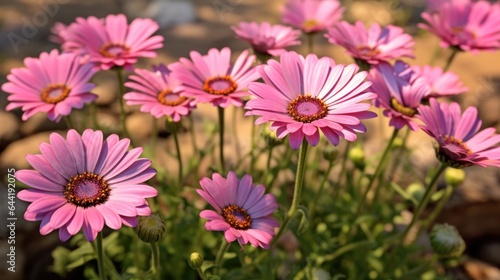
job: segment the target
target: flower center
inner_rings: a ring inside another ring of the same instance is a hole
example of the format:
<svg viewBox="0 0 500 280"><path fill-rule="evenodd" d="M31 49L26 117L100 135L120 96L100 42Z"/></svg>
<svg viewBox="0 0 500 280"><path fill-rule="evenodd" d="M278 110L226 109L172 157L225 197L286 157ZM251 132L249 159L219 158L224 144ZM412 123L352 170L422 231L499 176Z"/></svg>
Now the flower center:
<svg viewBox="0 0 500 280"><path fill-rule="evenodd" d="M238 86L232 79L229 75L224 76L216 77L215 77L207 79L204 84L203 89L207 92L211 94L218 95L227 95L234 92L237 88Z"/></svg>
<svg viewBox="0 0 500 280"><path fill-rule="evenodd" d="M381 51L376 48L365 46L359 45L361 46L356 46L356 50L363 56L372 57L380 53L380 52Z"/></svg>
<svg viewBox="0 0 500 280"><path fill-rule="evenodd" d="M327 115L328 111L327 105L321 100L316 97L309 95L300 95L290 102L288 106L288 113L294 120L305 123L309 123L316 120L323 118Z"/></svg>
<svg viewBox="0 0 500 280"><path fill-rule="evenodd" d="M241 230L246 230L250 228L252 223L252 219L251 218L246 211L240 207L235 205L228 205L222 209L222 216L227 223L233 228Z"/></svg>
<svg viewBox="0 0 500 280"><path fill-rule="evenodd" d="M456 147L459 152L465 153L469 155L473 152L467 147L467 146L461 139L457 139L453 136L451 136L445 135L443 138L446 145L452 145Z"/></svg>
<svg viewBox="0 0 500 280"><path fill-rule="evenodd" d="M44 102L52 104L56 104L62 101L67 98L71 90L70 88L63 84L53 84L48 86L43 90L41 94L41 98Z"/></svg>
<svg viewBox="0 0 500 280"><path fill-rule="evenodd" d="M466 43L476 39L477 35L475 33L465 29L464 27L453 27L451 28L459 42L457 43Z"/></svg>
<svg viewBox="0 0 500 280"><path fill-rule="evenodd" d="M123 53L127 52L131 49L130 48L123 44L115 43L108 43L103 46L99 49L100 54L106 57L111 58L116 58L122 56Z"/></svg>
<svg viewBox="0 0 500 280"><path fill-rule="evenodd" d="M413 117L418 111L417 109L409 107L406 107L400 103L399 102L396 98L392 98L391 101L391 107L396 111L404 115L411 117Z"/></svg>
<svg viewBox="0 0 500 280"><path fill-rule="evenodd" d="M178 93L174 93L172 90L168 89L164 89L158 94L157 98L160 103L164 105L171 106L176 106L188 99L185 97L180 96Z"/></svg>
<svg viewBox="0 0 500 280"><path fill-rule="evenodd" d="M68 202L85 208L95 206L104 203L108 198L111 190L108 185L106 181L100 176L93 173L84 172L84 173L72 177L66 185L64 192L65 197Z"/></svg>
<svg viewBox="0 0 500 280"><path fill-rule="evenodd" d="M308 19L304 21L303 20L302 27L307 30L315 28L318 24L319 22L315 19Z"/></svg>

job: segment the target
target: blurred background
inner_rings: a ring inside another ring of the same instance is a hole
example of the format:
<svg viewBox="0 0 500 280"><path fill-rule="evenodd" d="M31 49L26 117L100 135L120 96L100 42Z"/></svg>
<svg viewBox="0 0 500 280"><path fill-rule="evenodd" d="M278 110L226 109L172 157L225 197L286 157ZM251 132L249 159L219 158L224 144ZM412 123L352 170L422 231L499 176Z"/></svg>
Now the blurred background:
<svg viewBox="0 0 500 280"><path fill-rule="evenodd" d="M189 55L190 49L205 53L211 48L231 47L235 54L247 48L247 43L237 40L230 26L242 21L268 21L272 23L280 23L280 8L285 1L252 0L0 0L0 85L7 81L5 77L13 67L22 67L24 57L38 57L41 52L60 47L49 40L51 26L58 21L69 25L77 17L104 17L109 14L125 13L130 21L137 17L149 17L157 21L161 27L157 33L165 37L164 46L157 58L140 61L138 67L148 67L161 62L167 64ZM467 180L454 194L438 221L455 225L467 243L467 260L457 275L457 279L500 279L500 172L498 168L485 169L473 167L466 169ZM21 110L5 112L7 94L1 92L0 97L0 174L2 178L0 196L0 221L6 221L7 209L6 173L8 168L22 169L30 168L24 157L27 153L38 153L39 142L48 141L49 132L66 130L64 123L49 122L43 115L37 115L25 122L21 122ZM470 106L478 106L484 127L495 127L500 131L500 52L474 54L460 53L449 69L458 74L470 91L453 99L461 103L463 108ZM50 253L60 243L56 233L42 238L38 232L38 223L27 223L21 218L26 206L19 199L16 203L18 220L16 230L16 274L6 271L7 231L5 226L0 227L0 279L60 279L46 269L53 263ZM366 23L395 24L405 27L407 32L415 36L416 46L416 60L408 60L411 64L426 65L439 42L437 38L416 28L416 23L420 22L420 14L425 8L425 0L387 1L352 1L342 1L346 11L343 18L349 21L360 20ZM98 94L99 119L105 126L112 127L118 125L117 108L115 102L117 86L112 73L101 73L93 80L97 85L94 93ZM414 151L410 159L416 173L424 171L436 162L429 138L421 132L410 139L409 145ZM148 141L152 131L151 127L143 124L150 121L150 116L138 112L137 108L130 108L127 126L139 143ZM316 36L315 49L318 56L330 56L340 63L353 63L341 47L331 46L323 36ZM376 120L369 124L373 127L365 136L365 151L369 156L379 151L379 144L391 130L384 131ZM251 124L240 111L226 115L236 119L241 148L245 150L249 146L248 133ZM216 120L216 111L208 105L195 112L195 119L202 121L206 118ZM435 65L443 66L448 54L443 50ZM295 46L294 51L305 53L306 46ZM164 146L173 147L172 142L164 137ZM196 139L200 146L204 143L204 139ZM165 162L170 159L159 157L158 161ZM165 135L160 126L159 135Z"/></svg>

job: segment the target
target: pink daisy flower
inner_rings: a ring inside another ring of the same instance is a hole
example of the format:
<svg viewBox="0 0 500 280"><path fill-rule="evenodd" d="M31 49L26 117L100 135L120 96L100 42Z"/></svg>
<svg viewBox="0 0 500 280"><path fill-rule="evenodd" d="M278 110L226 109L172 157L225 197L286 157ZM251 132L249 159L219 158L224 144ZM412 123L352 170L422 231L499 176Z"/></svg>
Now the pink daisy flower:
<svg viewBox="0 0 500 280"><path fill-rule="evenodd" d="M150 112L154 117L159 118L163 116L170 116L174 122L180 121L181 117L188 115L191 110L196 108L190 104L191 99L181 96L182 91L180 89L181 83L170 75L170 72L164 64L157 66L153 66L153 71L142 69L135 69L135 75L129 75L130 81L124 85L134 90L126 93L123 98L127 101L127 105L141 105L141 112Z"/></svg>
<svg viewBox="0 0 500 280"><path fill-rule="evenodd" d="M289 24L299 29L306 33L320 32L333 25L340 20L344 11L340 4L340 2L336 0L287 0L284 7L281 21L284 23Z"/></svg>
<svg viewBox="0 0 500 280"><path fill-rule="evenodd" d="M496 50L500 48L500 3L490 3L486 1L480 1L476 2L460 0L458 1L446 1L440 4L436 10L429 11L422 13L422 17L427 23L418 25L419 27L427 30L433 33L441 39L441 46L445 48L450 47L457 48L464 51Z"/></svg>
<svg viewBox="0 0 500 280"><path fill-rule="evenodd" d="M49 36L49 40L57 44L62 44L65 42L65 38L68 26L60 22L56 22L52 28L51 29L51 33L53 33Z"/></svg>
<svg viewBox="0 0 500 280"><path fill-rule="evenodd" d="M369 79L373 83L370 90L374 92L379 96L374 102L377 107L385 108L384 115L391 118L389 124L397 129L401 129L406 125L415 132L418 128L418 124L415 122L414 117L424 97L430 94L430 88L426 79L418 76L411 69L409 65L401 61L397 61L394 66L384 62L376 65L370 70Z"/></svg>
<svg viewBox="0 0 500 280"><path fill-rule="evenodd" d="M328 140L334 145L338 145L340 136L352 142L357 139L356 132L365 132L366 128L360 120L376 117L375 113L367 110L372 106L362 101L377 97L374 93L365 91L370 87L370 82L365 82L366 72L357 73L359 68L354 64L346 66L342 65L336 65L332 59L325 57L319 59L315 54L310 54L306 58L294 52L288 52L281 55L280 62L269 60L267 64L258 67L258 71L265 83L256 82L250 83L249 90L253 97L245 106L247 111L246 116L251 115L260 116L254 124L261 124L267 122L272 122L271 129L277 131L278 138L282 138L289 134L290 144L293 149L298 149L304 138L313 146L317 145L320 138L319 133L320 129Z"/></svg>
<svg viewBox="0 0 500 280"><path fill-rule="evenodd" d="M468 88L464 86L457 75L450 71L444 72L441 67L432 67L427 65L425 66L412 66L412 71L414 71L416 75L418 75L426 79L431 89L429 94L423 97L426 99L433 97L438 97L442 96L455 95L468 91Z"/></svg>
<svg viewBox="0 0 500 280"><path fill-rule="evenodd" d="M342 21L330 28L325 36L330 43L339 45L345 48L350 55L357 60L361 60L370 64L376 64L382 61L387 61L403 57L407 57L414 58L413 52L412 48L415 44L412 37L408 34L404 33L403 29L399 27L391 25L382 28L379 24L375 23L367 29L363 23L359 21L352 25L345 21Z"/></svg>
<svg viewBox="0 0 500 280"><path fill-rule="evenodd" d="M208 54L203 56L199 53L195 51L190 52L191 60L184 58L180 58L179 62L174 63L169 65L169 69L173 71L171 75L182 83L181 90L184 91L182 95L194 99L193 104L200 103L208 103L225 108L232 104L236 106L242 106L242 98L248 96L247 87L248 83L259 78L253 66L255 59L255 55L249 55L247 51L243 51L238 57L232 66L230 62L231 56L231 50L226 47L219 51L214 48L209 50Z"/></svg>
<svg viewBox="0 0 500 280"><path fill-rule="evenodd" d="M107 70L116 67L123 67L129 69L137 62L139 57L156 57L157 54L155 50L163 47L163 37L158 35L152 36L159 28L158 24L150 19L135 19L128 25L126 16L122 14L116 15L109 15L104 19L99 19L92 16L85 19L80 17L65 30L64 38L63 49L75 52L88 57L89 61L94 63L103 70Z"/></svg>
<svg viewBox="0 0 500 280"><path fill-rule="evenodd" d="M138 158L143 148L136 148L128 151L130 140L126 139L119 140L117 135L112 135L103 141L103 132L87 129L81 137L74 129L67 132L67 140L55 132L50 135L50 144L41 142L40 147L41 154L25 156L27 160L35 170L21 170L16 172L16 178L32 188L23 190L18 193L18 198L31 203L24 214L24 218L29 221L41 221L40 232L43 236L59 228L60 241L66 241L82 229L87 240L93 241L105 224L112 229L118 230L122 224L132 227L137 226L137 216L146 216L152 213L145 198L157 196L157 190L143 183L155 175L156 171L150 167L151 161L147 159Z"/></svg>
<svg viewBox="0 0 500 280"><path fill-rule="evenodd" d="M419 113L416 117L420 119L425 124L420 128L436 140L436 154L439 160L455 168L461 168L474 165L485 167L490 166L500 167L500 135L496 134L495 128L487 128L479 132L482 122L478 117L478 109L472 106L467 108L462 114L459 105L454 102L448 105L447 103L438 103L434 98L430 98L430 106L422 106L418 109Z"/></svg>
<svg viewBox="0 0 500 280"><path fill-rule="evenodd" d="M260 24L255 22L241 22L236 26L231 26L232 30L236 33L237 37L248 42L256 53L259 53L273 56L277 56L285 52L287 47L300 44L299 38L300 34L300 30L295 30L289 27L277 24L278 25L272 25L268 22L264 22Z"/></svg>
<svg viewBox="0 0 500 280"><path fill-rule="evenodd" d="M73 108L81 109L85 103L93 102L98 96L89 92L96 85L88 83L95 72L91 64L81 64L80 59L77 55L70 53L65 53L59 54L57 50L52 50L50 53L42 52L39 58L25 58L24 61L25 68L13 68L7 78L8 82L2 85L2 90L10 94L7 99L11 102L6 107L7 112L19 107L24 111L21 119L25 121L35 114L40 112L47 113L48 118L53 121L59 122L62 117L70 114Z"/></svg>
<svg viewBox="0 0 500 280"><path fill-rule="evenodd" d="M200 217L208 220L205 225L205 229L213 231L223 231L227 242L232 242L236 240L242 245L249 243L253 246L268 249L271 241L275 235L274 228L279 226L278 221L272 216L278 207L275 197L271 194L265 194L265 187L261 185L254 186L251 175L246 174L240 181L234 171L228 173L227 179L216 173L212 174L212 179L205 177L200 182L202 189L197 189L198 194L204 198L216 211L210 210L204 210L200 213Z"/></svg>

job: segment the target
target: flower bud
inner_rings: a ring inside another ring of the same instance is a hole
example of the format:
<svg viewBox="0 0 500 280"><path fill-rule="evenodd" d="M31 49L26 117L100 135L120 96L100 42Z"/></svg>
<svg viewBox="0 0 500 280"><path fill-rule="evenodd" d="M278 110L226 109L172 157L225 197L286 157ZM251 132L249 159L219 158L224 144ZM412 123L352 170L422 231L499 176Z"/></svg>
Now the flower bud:
<svg viewBox="0 0 500 280"><path fill-rule="evenodd" d="M188 262L191 268L196 269L201 268L201 265L202 267L204 261L203 257L200 253L196 252L192 252L189 257Z"/></svg>
<svg viewBox="0 0 500 280"><path fill-rule="evenodd" d="M403 148L404 144L404 139L400 137L396 137L393 142L392 147L394 149L396 149Z"/></svg>
<svg viewBox="0 0 500 280"><path fill-rule="evenodd" d="M361 170L364 170L365 166L365 154L362 148L358 147L354 147L350 149L348 155L349 159L353 162L356 167Z"/></svg>
<svg viewBox="0 0 500 280"><path fill-rule="evenodd" d="M406 190L408 194L418 202L420 202L423 197L425 193L425 189L423 185L419 182L414 182L408 186Z"/></svg>
<svg viewBox="0 0 500 280"><path fill-rule="evenodd" d="M149 216L138 216L138 226L134 229L139 238L143 241L149 243L153 242L157 242L163 235L166 229L164 221L162 217L157 213L153 213Z"/></svg>
<svg viewBox="0 0 500 280"><path fill-rule="evenodd" d="M327 146L323 151L323 158L329 161L334 161L337 157L339 153L338 149L335 147L331 146Z"/></svg>
<svg viewBox="0 0 500 280"><path fill-rule="evenodd" d="M266 127L262 130L261 134L263 137L266 143L269 147L275 147L280 145L284 143L284 139L282 138L283 139L278 138L275 131L270 131L272 130L268 127Z"/></svg>
<svg viewBox="0 0 500 280"><path fill-rule="evenodd" d="M171 133L175 133L179 131L182 126L180 121L178 122L172 121L174 120L170 117L168 117L166 118L165 127L167 132Z"/></svg>
<svg viewBox="0 0 500 280"><path fill-rule="evenodd" d="M465 179L465 173L462 169L458 169L450 167L447 167L445 171L445 180L447 184L453 187L456 187L463 183Z"/></svg>
<svg viewBox="0 0 500 280"><path fill-rule="evenodd" d="M430 239L431 245L435 253L443 257L458 257L464 252L465 248L465 243L455 227L447 224L438 224L433 227L430 234Z"/></svg>

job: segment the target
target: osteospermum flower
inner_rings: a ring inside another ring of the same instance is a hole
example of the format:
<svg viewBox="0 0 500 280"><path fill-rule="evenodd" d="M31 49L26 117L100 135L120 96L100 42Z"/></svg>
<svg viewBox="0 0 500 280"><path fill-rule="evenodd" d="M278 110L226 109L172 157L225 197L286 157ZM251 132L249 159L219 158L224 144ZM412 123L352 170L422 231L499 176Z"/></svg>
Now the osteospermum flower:
<svg viewBox="0 0 500 280"><path fill-rule="evenodd" d="M277 24L273 25L267 22L260 23L252 22L241 22L236 26L231 27L239 38L248 42L256 53L274 56L277 56L285 52L287 47L300 44L298 38L300 35L300 30L295 30L289 27Z"/></svg>
<svg viewBox="0 0 500 280"><path fill-rule="evenodd" d="M431 89L429 94L423 97L424 99L428 99L432 97L438 97L443 96L456 95L468 91L468 88L464 86L457 75L450 71L444 72L441 67L432 67L427 65L425 66L412 66L412 70L418 75L426 79Z"/></svg>
<svg viewBox="0 0 500 280"><path fill-rule="evenodd" d="M370 70L369 79L373 83L370 89L379 96L374 102L377 107L385 108L384 115L391 118L389 124L399 130L406 125L415 132L418 128L418 124L415 122L414 117L424 97L430 94L430 88L426 79L419 76L413 71L409 65L401 61L397 61L394 66L384 62L376 65Z"/></svg>
<svg viewBox="0 0 500 280"><path fill-rule="evenodd" d="M412 37L408 34L404 33L403 29L399 27L391 25L382 28L379 24L375 23L367 29L363 23L359 21L352 25L345 21L342 21L330 28L325 36L333 44L339 45L345 48L349 54L356 59L371 64L376 64L382 61L387 61L403 57L408 57L413 58L413 50L414 42Z"/></svg>
<svg viewBox="0 0 500 280"><path fill-rule="evenodd" d="M127 105L141 105L141 112L149 112L157 118L164 116L170 116L174 122L180 121L181 117L189 114L190 110L194 109L194 106L190 105L190 99L181 96L180 82L171 76L167 67L163 65L154 66L152 71L144 69L135 69L135 75L129 75L130 81L124 85L134 90L126 93L123 98L127 101Z"/></svg>
<svg viewBox="0 0 500 280"><path fill-rule="evenodd" d="M279 226L278 221L272 216L278 207L275 197L271 194L264 194L266 188L262 185L254 186L251 175L246 174L240 181L234 171L228 173L227 179L216 173L213 174L211 179L205 177L200 182L202 189L197 189L198 194L204 198L215 210L205 210L200 213L200 217L208 220L205 225L206 230L219 231L223 231L227 242L232 242L236 240L242 245L249 243L253 246L268 249L271 241L275 234L273 229Z"/></svg>
<svg viewBox="0 0 500 280"><path fill-rule="evenodd" d="M441 46L457 48L464 51L496 50L500 48L500 3L490 3L486 1L454 0L456 1L445 1L438 6L433 10L422 13L422 17L426 22L426 24L419 24L418 26L433 33L441 39Z"/></svg>
<svg viewBox="0 0 500 280"><path fill-rule="evenodd" d="M163 47L163 37L158 35L152 36L159 28L157 23L150 19L136 18L128 25L126 16L122 14L117 15L109 15L102 20L92 16L85 19L80 17L65 30L64 35L63 49L75 52L88 58L89 61L94 63L103 70L107 70L116 66L131 69L140 57L156 57L157 54L155 50Z"/></svg>
<svg viewBox="0 0 500 280"><path fill-rule="evenodd" d="M6 110L9 111L19 107L24 111L21 119L25 121L37 113L42 112L47 113L48 119L58 122L62 117L70 114L73 108L81 109L85 104L96 100L98 96L89 92L96 85L88 83L95 72L91 64L81 64L80 59L77 55L70 53L65 53L59 54L57 50L52 50L50 53L42 52L39 58L24 58L25 68L13 68L7 78L8 82L2 85L2 90L10 94L7 99L11 103L7 105Z"/></svg>
<svg viewBox="0 0 500 280"><path fill-rule="evenodd" d="M344 10L341 6L339 1L335 0L287 0L284 7L281 20L282 22L293 26L302 30L303 32L308 33L319 32L324 30L339 21L343 14Z"/></svg>
<svg viewBox="0 0 500 280"><path fill-rule="evenodd" d="M377 97L372 93L366 91L371 83L365 82L366 72L357 73L358 67L354 64L346 66L342 65L336 65L332 59L325 57L319 59L315 54L310 54L305 58L294 52L289 52L281 55L280 62L269 60L267 65L262 65L257 70L265 83L256 82L250 83L249 89L254 98L246 104L247 115L255 115L259 116L255 123L272 122L271 129L276 130L279 138L289 135L291 148L299 149L304 137L313 147L319 143L319 131L321 131L332 144L338 145L340 136L352 142L357 139L356 132L365 132L366 128L360 120L376 117L375 113L368 110L372 105L360 102Z"/></svg>
<svg viewBox="0 0 500 280"><path fill-rule="evenodd" d="M238 57L233 66L230 62L231 56L231 50L226 47L219 51L214 48L209 50L208 54L203 56L199 53L195 51L190 52L191 60L182 57L180 61L169 65L169 67L172 71L171 75L182 83L181 90L184 91L182 95L194 99L193 104L200 103L208 103L225 108L232 104L236 106L242 106L242 97L248 96L247 87L248 83L259 78L252 65L255 60L255 55L248 55L248 51L243 51Z"/></svg>
<svg viewBox="0 0 500 280"><path fill-rule="evenodd" d="M65 42L66 32L68 26L60 22L56 22L52 28L51 29L51 33L52 33L49 37L50 41L51 41L58 44L62 44Z"/></svg>
<svg viewBox="0 0 500 280"><path fill-rule="evenodd" d="M457 103L438 103L434 98L430 98L430 106L422 106L418 109L419 113L417 117L425 124L420 128L436 140L436 154L439 160L455 168L461 168L474 165L485 167L490 166L495 166L500 167L500 135L496 134L495 128L487 128L479 132L482 122L478 116L477 108L472 106L467 108L462 115L460 107Z"/></svg>
<svg viewBox="0 0 500 280"><path fill-rule="evenodd" d="M157 196L157 190L143 183L155 175L156 171L150 167L152 162L147 159L138 158L143 148L136 148L128 151L130 140L126 139L119 140L117 135L112 135L103 141L103 132L87 129L81 137L74 129L67 132L67 140L55 132L50 135L50 144L41 142L40 147L41 154L33 155L27 155L26 159L35 170L20 170L16 172L16 178L32 188L22 190L18 194L18 198L31 203L24 214L24 218L29 221L41 221L40 228L40 234L45 235L59 228L59 237L62 241L66 241L82 229L87 240L93 241L105 224L112 229L118 230L123 224L132 227L137 226L137 216L146 216L152 213L145 198Z"/></svg>

